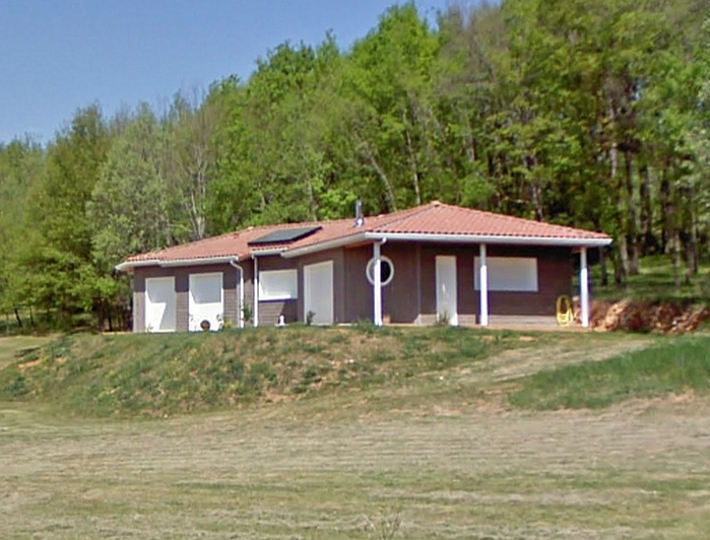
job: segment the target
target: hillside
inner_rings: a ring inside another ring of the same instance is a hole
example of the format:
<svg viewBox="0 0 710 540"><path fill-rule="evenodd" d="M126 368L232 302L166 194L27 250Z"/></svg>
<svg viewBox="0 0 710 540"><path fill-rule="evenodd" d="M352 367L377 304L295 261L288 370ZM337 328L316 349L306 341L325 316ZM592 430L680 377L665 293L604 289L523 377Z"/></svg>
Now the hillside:
<svg viewBox="0 0 710 540"><path fill-rule="evenodd" d="M201 334L145 335L69 335L52 340L42 347L20 349L12 361L4 360L0 375L0 401L19 401L50 405L56 410L70 415L163 417L169 415L249 407L315 398L326 404L333 400L374 399L386 407L407 407L427 403L436 405L440 402L481 403L504 397L504 406L510 406L507 396L521 385L534 385L526 399L513 399L513 403L536 408L539 400L552 393L544 381L567 393L566 380L587 385L592 395L597 385L595 377L575 376L573 371L586 369L585 361L607 367L607 358L616 357L617 364L602 369L624 372L623 385L639 371L645 378L668 377L662 370L675 359L689 358L676 371L689 374L691 363L700 385L675 377L675 385L656 385L660 394L692 388L701 391L710 379L710 368L703 352L707 338L656 338L628 335L493 331L458 328L392 328L378 329L366 325L349 328L316 328L297 326L279 330L271 328ZM644 362L658 356L650 375ZM554 375L543 379L550 369Z"/></svg>
<svg viewBox="0 0 710 540"><path fill-rule="evenodd" d="M49 402L68 412L97 415L141 415L156 416L294 399L341 389L362 389L374 385L404 386L410 378L426 373L442 371L463 364L473 364L491 355L513 347L529 346L529 342L512 333L445 329L387 329L377 332L370 325L348 329L332 329L297 327L277 330L272 328L202 334L150 335L73 335L62 337L38 349L25 350L12 365L0 372L0 399Z"/></svg>
<svg viewBox="0 0 710 540"><path fill-rule="evenodd" d="M78 335L61 338L30 352L31 344L12 338L0 338L0 428L0 538L68 540L79 538L206 539L242 538L364 540L380 539L619 540L632 538L703 539L710 525L708 397L710 337L701 335L676 337L609 333L519 333L440 328L348 328L326 329L302 327L199 335ZM20 356L7 358L13 344Z"/></svg>

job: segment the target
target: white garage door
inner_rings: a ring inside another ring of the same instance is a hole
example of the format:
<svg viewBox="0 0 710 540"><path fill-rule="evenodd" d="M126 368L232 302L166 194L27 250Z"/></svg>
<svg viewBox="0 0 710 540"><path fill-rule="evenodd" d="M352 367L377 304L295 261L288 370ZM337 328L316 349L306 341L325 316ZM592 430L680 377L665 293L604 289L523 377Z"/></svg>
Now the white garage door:
<svg viewBox="0 0 710 540"><path fill-rule="evenodd" d="M188 307L190 331L202 331L208 324L210 330L219 330L223 323L224 308L223 303L223 294L222 273L211 273L209 274L191 274L189 278L189 303Z"/></svg>
<svg viewBox="0 0 710 540"><path fill-rule="evenodd" d="M176 298L174 281L174 277L162 277L158 278L146 278L145 309L145 330L148 332L173 332L176 328Z"/></svg>
<svg viewBox="0 0 710 540"><path fill-rule="evenodd" d="M313 313L312 324L323 325L331 325L334 323L333 276L333 261L304 266L304 322L308 319L309 312Z"/></svg>

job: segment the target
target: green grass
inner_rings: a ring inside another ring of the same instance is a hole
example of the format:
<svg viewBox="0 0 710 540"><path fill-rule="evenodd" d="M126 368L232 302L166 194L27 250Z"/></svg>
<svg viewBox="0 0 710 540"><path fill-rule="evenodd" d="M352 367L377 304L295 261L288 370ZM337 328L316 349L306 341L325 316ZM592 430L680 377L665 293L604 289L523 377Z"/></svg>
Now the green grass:
<svg viewBox="0 0 710 540"><path fill-rule="evenodd" d="M687 279L685 267L679 269L681 280L680 287L676 287L673 267L670 258L665 256L647 256L640 261L640 273L634 276L629 276L627 284L620 287L613 283L613 268L609 264L610 280L610 285L603 288L600 284L600 269L598 265L592 266L593 286L593 295L595 299L614 301L626 299L655 302L706 303L710 300L710 266L705 264L701 266L697 275ZM578 290L577 280L575 276L575 290Z"/></svg>
<svg viewBox="0 0 710 540"><path fill-rule="evenodd" d="M652 347L598 362L587 362L539 372L523 380L521 389L511 395L510 402L518 407L542 410L558 409L601 408L633 398L647 398L688 392L707 393L710 388L710 338L702 336L683 336Z"/></svg>
<svg viewBox="0 0 710 540"><path fill-rule="evenodd" d="M48 403L70 414L93 415L140 415L153 416L209 410L306 397L343 388L362 388L373 385L403 386L415 375L449 369L458 365L474 363L510 347L528 346L511 333L449 328L410 329L332 328L293 327L285 329L252 329L203 334L141 335L75 335L62 337L37 350L31 350L0 371L0 400L38 401Z"/></svg>
<svg viewBox="0 0 710 540"><path fill-rule="evenodd" d="M0 537L4 540L102 538L172 539L379 540L399 525L391 540L511 540L704 539L710 529L710 449L708 437L710 398L699 393L682 400L656 400L609 408L603 415L584 410L519 412L504 406L506 388L541 367L609 357L618 352L659 344L687 343L686 339L587 333L522 334L430 329L302 329L170 336L83 336L57 340L39 355L26 354L23 375L48 362L29 378L31 382L55 364L58 390L0 404ZM201 361L217 379L245 380L252 372L267 387L272 368L286 392L248 406L156 419L67 416L53 401L61 391L74 392L69 381L95 383L112 370L151 380L157 362L173 363L171 354L181 358L171 369L194 371ZM230 363L231 376L219 373L227 364L210 360L210 350L223 350L238 351L243 364ZM293 392L300 384L307 389L302 395ZM456 356L462 349L473 357Z"/></svg>

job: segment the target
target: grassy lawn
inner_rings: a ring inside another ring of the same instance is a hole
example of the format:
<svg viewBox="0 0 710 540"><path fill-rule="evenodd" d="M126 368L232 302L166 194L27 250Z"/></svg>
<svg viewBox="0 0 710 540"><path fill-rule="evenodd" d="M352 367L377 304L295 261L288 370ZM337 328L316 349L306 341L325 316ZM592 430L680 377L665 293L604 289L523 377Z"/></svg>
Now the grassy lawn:
<svg viewBox="0 0 710 540"><path fill-rule="evenodd" d="M188 539L508 539L698 539L710 531L710 398L697 395L626 403L603 410L526 411L509 408L506 393L545 367L575 364L591 359L603 363L616 356L675 343L677 338L588 334L503 334L495 344L496 333L427 335L385 335L385 341L400 339L413 343L406 355L395 355L373 334L354 331L331 350L352 357L362 335L361 352L372 346L371 356L356 354L363 365L391 365L397 373L409 355L415 367L407 377L368 381L358 379L330 387L316 384L301 393L291 391L307 368L320 364L322 352L312 351L313 365L303 356L281 399L259 400L211 412L156 419L100 419L65 415L52 404L55 397L0 404L0 538L62 540L87 538ZM447 350L446 340L468 340L469 352L444 363L425 356L437 348ZM221 338L213 336L195 336L188 350ZM162 336L142 347L178 347Z"/></svg>
<svg viewBox="0 0 710 540"><path fill-rule="evenodd" d="M642 259L639 274L628 278L628 283L622 287L616 286L613 282L613 270L610 265L610 286L600 287L600 270L598 265L592 267L592 272L594 287L593 295L595 299L615 301L624 299L654 301L708 302L710 298L710 267L706 265L701 266L697 275L687 280L685 266L679 269L681 286L676 288L673 266L669 257L661 256L650 256ZM575 290L579 289L577 283L575 279Z"/></svg>
<svg viewBox="0 0 710 540"><path fill-rule="evenodd" d="M710 337L693 335L671 340L665 340L647 349L634 351L599 362L587 362L538 372L525 380L522 388L511 397L512 403L521 407L539 409L582 408L604 408L612 404L635 398L648 398L689 392L706 393L710 390Z"/></svg>

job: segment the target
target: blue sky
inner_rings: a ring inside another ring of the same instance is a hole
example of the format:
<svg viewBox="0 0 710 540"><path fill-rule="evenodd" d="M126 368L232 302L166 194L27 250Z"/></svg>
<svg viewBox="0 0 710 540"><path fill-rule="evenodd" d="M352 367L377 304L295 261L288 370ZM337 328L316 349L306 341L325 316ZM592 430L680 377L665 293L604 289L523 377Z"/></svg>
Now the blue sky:
<svg viewBox="0 0 710 540"><path fill-rule="evenodd" d="M0 0L0 144L28 134L39 142L46 142L69 121L76 110L94 102L99 102L107 116L123 105L133 106L142 100L159 107L178 91L190 92L233 74L245 80L253 70L257 59L284 41L314 44L321 42L329 29L333 31L340 46L346 48L377 25L379 17L395 0ZM445 9L452 0L416 0L419 11L433 20L437 11Z"/></svg>

